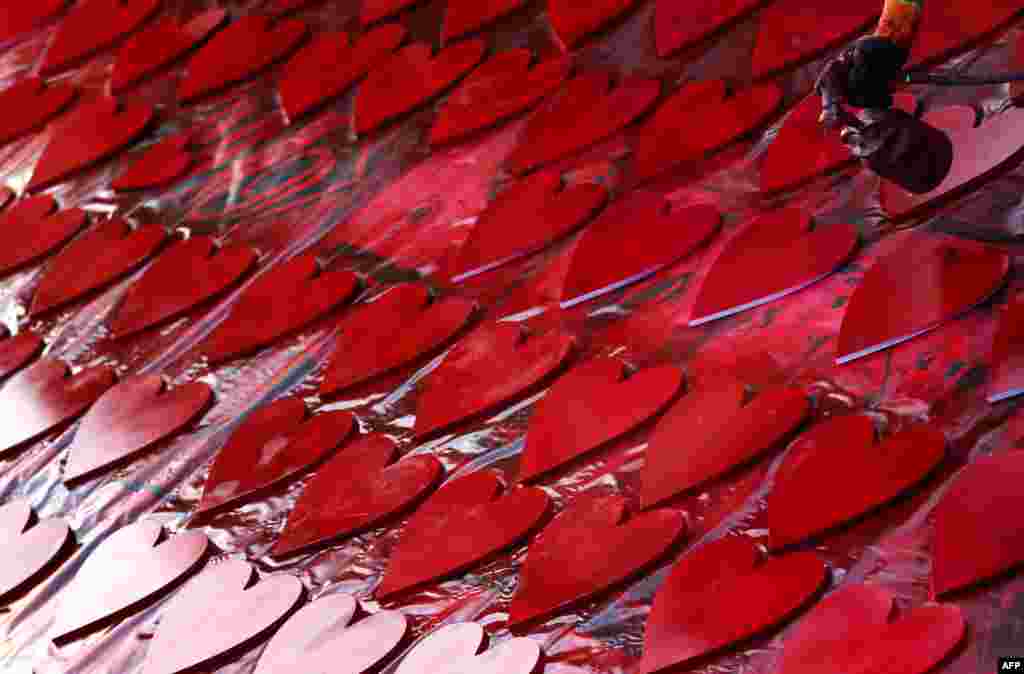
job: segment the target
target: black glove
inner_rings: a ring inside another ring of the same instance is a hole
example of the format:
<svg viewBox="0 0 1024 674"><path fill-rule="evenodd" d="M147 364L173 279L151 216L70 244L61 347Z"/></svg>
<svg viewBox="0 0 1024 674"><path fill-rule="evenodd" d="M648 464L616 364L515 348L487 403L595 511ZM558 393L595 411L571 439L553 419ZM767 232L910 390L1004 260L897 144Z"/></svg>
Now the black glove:
<svg viewBox="0 0 1024 674"><path fill-rule="evenodd" d="M899 77L909 55L909 51L886 38L871 36L860 39L829 63L818 78L816 89L822 97L826 114L833 114L839 104L844 103L860 108L887 108L892 106L891 83Z"/></svg>

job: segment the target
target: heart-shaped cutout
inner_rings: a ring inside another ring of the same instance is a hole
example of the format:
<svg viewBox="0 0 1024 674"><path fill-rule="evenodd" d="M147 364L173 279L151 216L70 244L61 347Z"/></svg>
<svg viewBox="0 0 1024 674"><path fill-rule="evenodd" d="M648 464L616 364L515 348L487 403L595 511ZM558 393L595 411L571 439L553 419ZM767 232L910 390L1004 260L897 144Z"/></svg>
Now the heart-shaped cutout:
<svg viewBox="0 0 1024 674"><path fill-rule="evenodd" d="M399 664L394 674L416 674L424 672L440 674L531 674L536 670L541 658L540 648L534 640L523 637L510 639L481 653L485 647L487 635L482 626L476 623L464 622L447 625L426 636Z"/></svg>
<svg viewBox="0 0 1024 674"><path fill-rule="evenodd" d="M571 63L567 57L557 57L535 64L531 69L532 53L526 49L512 49L495 55L478 67L445 101L431 130L429 142L434 147L463 140L481 131L492 127L524 112L557 90L568 77Z"/></svg>
<svg viewBox="0 0 1024 674"><path fill-rule="evenodd" d="M550 101L544 104L530 119L517 146L508 157L507 164L513 173L522 174L544 165L580 152L586 148L610 137L640 117L654 105L660 93L660 84L657 80L630 77L613 87L611 75L606 72L592 72L579 75L569 80L560 92Z"/></svg>
<svg viewBox="0 0 1024 674"><path fill-rule="evenodd" d="M28 192L40 191L62 182L70 177L107 159L134 142L146 131L153 118L153 108L145 104L121 104L113 99L101 98L93 102L80 106L52 136L49 140L26 188Z"/></svg>
<svg viewBox="0 0 1024 674"><path fill-rule="evenodd" d="M415 43L401 49L368 75L361 86L355 101L354 121L356 133L363 135L404 114L428 102L454 85L477 66L484 57L486 46L481 39L472 39L446 47L433 56L427 43Z"/></svg>
<svg viewBox="0 0 1024 674"><path fill-rule="evenodd" d="M160 7L160 0L85 0L76 4L62 21L48 50L40 70L41 76L50 77L79 64L101 51L119 42L156 14Z"/></svg>
<svg viewBox="0 0 1024 674"><path fill-rule="evenodd" d="M818 594L828 580L828 567L813 553L797 553L761 561L757 547L749 538L741 536L722 539L705 545L684 557L674 568L655 596L645 627L643 658L634 672L638 674L648 674L668 668L680 668L712 655L730 646L777 627L789 620Z"/></svg>
<svg viewBox="0 0 1024 674"><path fill-rule="evenodd" d="M40 578L59 558L72 538L72 532L63 520L55 518L37 521L34 511L28 503L21 501L12 501L0 507L0 543L4 552L0 560L0 598L5 602L13 595L20 594Z"/></svg>
<svg viewBox="0 0 1024 674"><path fill-rule="evenodd" d="M580 3L573 0L549 0L548 7L549 18L556 34L567 49L573 49L587 36L602 29L636 5L636 0L597 0L585 3Z"/></svg>
<svg viewBox="0 0 1024 674"><path fill-rule="evenodd" d="M1001 287L1009 271L1009 259L1006 253L994 247L946 236L918 236L876 260L868 270L848 302L840 330L836 351L836 363L842 364L898 344L930 331L986 300Z"/></svg>
<svg viewBox="0 0 1024 674"><path fill-rule="evenodd" d="M89 556L66 589L61 593L57 611L57 626L51 638L58 643L62 643L115 617L140 610L162 593L201 567L210 543L207 537L200 532L187 532L162 541L163 529L157 522L145 521L119 529L102 542Z"/></svg>
<svg viewBox="0 0 1024 674"><path fill-rule="evenodd" d="M162 226L155 224L141 226L134 230L126 220L113 218L79 238L58 254L44 272L33 296L28 316L35 317L63 307L76 300L100 290L137 269L157 252L168 238Z"/></svg>
<svg viewBox="0 0 1024 674"><path fill-rule="evenodd" d="M120 175L112 181L111 188L117 191L138 191L168 186L186 175L195 163L195 158L189 150L191 139L187 132L170 136L151 146Z"/></svg>
<svg viewBox="0 0 1024 674"><path fill-rule="evenodd" d="M587 183L561 188L561 176L556 171L543 171L524 178L497 196L480 215L468 238L460 247L453 267L452 282L459 283L537 251L577 230L602 208L607 199L608 191L602 185Z"/></svg>
<svg viewBox="0 0 1024 674"><path fill-rule="evenodd" d="M686 533L686 520L681 512L664 509L643 513L627 519L626 502L621 496L590 497L585 495L576 499L545 528L531 545L520 573L519 584L509 610L509 626L513 628L545 618L580 602L595 598L649 569L664 557Z"/></svg>
<svg viewBox="0 0 1024 674"><path fill-rule="evenodd" d="M172 16L159 17L154 23L128 39L119 51L111 76L111 91L115 94L121 93L145 79L169 67L204 42L228 20L226 10L216 9L201 13L183 24Z"/></svg>
<svg viewBox="0 0 1024 674"><path fill-rule="evenodd" d="M658 56L663 59L682 49L696 44L726 28L750 13L759 6L764 4L764 0L724 0L714 3L697 2L693 3L670 0L658 0L655 7L655 39Z"/></svg>
<svg viewBox="0 0 1024 674"><path fill-rule="evenodd" d="M67 484L120 464L160 441L180 431L201 416L213 401L213 391L206 383L193 382L169 389L159 375L140 375L123 380L104 394L84 417L69 447L70 454L63 479Z"/></svg>
<svg viewBox="0 0 1024 674"><path fill-rule="evenodd" d="M342 32L323 33L314 38L310 43L299 50L283 67L278 87L281 101L289 123L293 122L326 102L343 94L398 48L405 38L407 32L400 24L388 24L374 29L356 39L355 43L351 45L349 34Z"/></svg>
<svg viewBox="0 0 1024 674"><path fill-rule="evenodd" d="M236 649L256 642L269 633L298 606L304 592L301 582L292 575L275 575L254 584L255 571L248 563L237 560L229 560L205 570L186 585L168 605L152 643L148 649L142 674L175 674L188 671Z"/></svg>
<svg viewBox="0 0 1024 674"><path fill-rule="evenodd" d="M468 418L480 416L525 394L556 373L566 361L574 343L574 338L556 329L539 335L528 335L520 324L512 323L494 323L482 327L455 345L439 366L422 381L422 393L418 404L414 430L418 438L433 436Z"/></svg>
<svg viewBox="0 0 1024 674"><path fill-rule="evenodd" d="M21 200L0 213L0 229L4 234L4 246L0 253L0 274L8 274L38 261L66 243L88 223L85 211L76 208L60 211L57 202L46 194Z"/></svg>
<svg viewBox="0 0 1024 674"><path fill-rule="evenodd" d="M44 351L45 342L38 336L31 332L26 331L13 336L8 336L0 341L0 380L5 379L27 365Z"/></svg>
<svg viewBox="0 0 1024 674"><path fill-rule="evenodd" d="M549 511L550 499L542 490L531 487L516 487L501 496L501 483L494 471L481 471L448 483L433 495L409 520L396 547L392 553L382 581L375 591L377 599L388 599L426 583L448 577L468 569L485 559L522 541L540 524Z"/></svg>
<svg viewBox="0 0 1024 674"><path fill-rule="evenodd" d="M992 404L1024 393L1024 362L1022 362L1024 339L1024 295L1018 294L1011 299L1002 313L992 348L986 401Z"/></svg>
<svg viewBox="0 0 1024 674"><path fill-rule="evenodd" d="M6 144L42 128L49 122L67 109L78 96L77 88L69 84L60 83L48 84L40 78L29 77L0 92L0 109L4 109L5 113L0 121L0 145Z"/></svg>
<svg viewBox="0 0 1024 674"><path fill-rule="evenodd" d="M810 412L810 404L805 393L797 388L778 388L766 390L744 406L745 389L741 383L728 377L722 377L690 392L660 420L648 441L641 494L644 508L650 508L696 488L756 458L782 442L802 424Z"/></svg>
<svg viewBox="0 0 1024 674"><path fill-rule="evenodd" d="M353 386L417 361L440 350L468 325L477 308L474 303L455 297L434 300L425 286L402 283L371 302L360 306L341 325L341 332L334 355L328 364L320 391L321 395L335 394Z"/></svg>
<svg viewBox="0 0 1024 674"><path fill-rule="evenodd" d="M466 34L475 32L525 5L526 0L448 0L446 11L442 26L441 39L443 43L448 43Z"/></svg>
<svg viewBox="0 0 1024 674"><path fill-rule="evenodd" d="M232 245L219 248L209 236L197 236L173 244L148 268L140 279L129 289L111 321L112 335L116 338L124 337L176 318L186 313L196 306L224 293L256 265L257 252L248 246ZM181 274L183 269L189 270L189 283L182 283Z"/></svg>
<svg viewBox="0 0 1024 674"><path fill-rule="evenodd" d="M366 436L326 462L304 489L288 519L284 531L270 553L275 558L285 557L362 533L407 510L438 485L445 473L443 465L432 455L412 456L390 464L397 453L397 444L388 437L376 434Z"/></svg>
<svg viewBox="0 0 1024 674"><path fill-rule="evenodd" d="M226 319L218 325L199 347L212 363L219 363L239 356L253 353L271 344L279 338L299 331L352 300L361 284L357 275L347 271L320 271L315 254L305 253L265 272L246 288Z"/></svg>
<svg viewBox="0 0 1024 674"><path fill-rule="evenodd" d="M22 2L8 4L0 9L0 42L7 42L39 27L62 12L68 4L68 0L41 0L37 2L26 3Z"/></svg>
<svg viewBox="0 0 1024 674"><path fill-rule="evenodd" d="M912 68L942 63L976 46L1018 16L1021 10L1020 5L1012 0L992 0L967 11L960 11L954 6L941 5L922 13L920 26L911 50L908 66Z"/></svg>
<svg viewBox="0 0 1024 674"><path fill-rule="evenodd" d="M364 0L362 3L362 9L360 15L360 22L364 27L369 25L391 17L399 13L405 9L421 1L422 0Z"/></svg>
<svg viewBox="0 0 1024 674"><path fill-rule="evenodd" d="M248 501L318 465L353 435L357 430L354 417L347 412L327 412L310 417L303 399L291 397L282 399L257 409L241 423L218 453L207 478L196 516L226 509Z"/></svg>
<svg viewBox="0 0 1024 674"><path fill-rule="evenodd" d="M561 291L560 304L562 308L568 308L645 279L695 251L716 235L721 225L721 214L712 205L676 206L657 193L635 191L610 205L586 230L575 245Z"/></svg>
<svg viewBox="0 0 1024 674"><path fill-rule="evenodd" d="M752 86L730 95L723 80L708 80L685 85L660 106L649 120L640 127L635 148L635 169L640 180L647 180L681 164L693 164L754 132L766 124L779 110L782 100L782 90L772 83Z"/></svg>
<svg viewBox="0 0 1024 674"><path fill-rule="evenodd" d="M114 370L106 366L91 367L72 375L68 366L63 361L45 357L11 377L0 390L0 415L8 419L17 419L18 423L11 423L0 425L0 454L6 454L78 418L117 380Z"/></svg>
<svg viewBox="0 0 1024 674"><path fill-rule="evenodd" d="M834 418L811 429L794 442L776 475L773 489L767 500L770 547L776 549L794 545L823 534L873 511L892 501L923 480L942 460L945 452L945 438L942 433L926 426L917 426L898 432L876 444L874 426L871 419L861 414ZM840 465L844 480L833 479Z"/></svg>
<svg viewBox="0 0 1024 674"><path fill-rule="evenodd" d="M713 264L703 282L693 306L689 326L696 326L750 309L799 291L825 278L850 259L857 247L859 236L854 225L838 224L812 228L810 215L796 208L787 208L756 218L729 241ZM787 259L787 265L778 265L778 259Z"/></svg>
<svg viewBox="0 0 1024 674"><path fill-rule="evenodd" d="M684 373L675 366L654 367L630 374L619 359L601 357L576 367L554 384L532 414L520 466L519 482L531 481L633 430L661 413L684 388Z"/></svg>

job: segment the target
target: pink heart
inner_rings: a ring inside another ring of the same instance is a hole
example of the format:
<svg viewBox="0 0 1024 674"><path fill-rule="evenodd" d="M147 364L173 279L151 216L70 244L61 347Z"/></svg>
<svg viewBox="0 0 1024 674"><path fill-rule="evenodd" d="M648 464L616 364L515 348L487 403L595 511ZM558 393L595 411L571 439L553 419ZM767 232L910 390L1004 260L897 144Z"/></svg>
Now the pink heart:
<svg viewBox="0 0 1024 674"><path fill-rule="evenodd" d="M0 597L6 601L13 595L20 594L35 582L57 561L72 539L72 532L64 520L53 518L37 521L34 511L28 503L21 501L10 501L0 508L0 544L6 552L0 564Z"/></svg>
<svg viewBox="0 0 1024 674"><path fill-rule="evenodd" d="M79 64L101 51L119 42L151 18L160 8L160 0L86 0L77 3L64 18L47 52L39 73L43 76L50 77Z"/></svg>
<svg viewBox="0 0 1024 674"><path fill-rule="evenodd" d="M481 653L485 647L487 634L478 623L464 622L448 625L428 635L403 659L394 674L418 674L424 672L436 674L530 674L536 671L541 657L540 649L535 640L523 637L509 639Z"/></svg>

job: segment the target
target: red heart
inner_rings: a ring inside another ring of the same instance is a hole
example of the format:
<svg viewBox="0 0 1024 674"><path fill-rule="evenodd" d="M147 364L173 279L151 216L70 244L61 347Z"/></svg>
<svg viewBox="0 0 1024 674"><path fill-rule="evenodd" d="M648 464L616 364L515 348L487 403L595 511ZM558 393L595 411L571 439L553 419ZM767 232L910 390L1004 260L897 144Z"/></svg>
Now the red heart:
<svg viewBox="0 0 1024 674"><path fill-rule="evenodd" d="M756 85L728 96L725 82L718 80L709 80L686 85L666 101L640 129L635 151L635 165L639 179L646 180L683 163L694 163L753 132L768 122L777 112L782 101L782 91L774 84ZM699 133L685 131L700 129Z"/></svg>
<svg viewBox="0 0 1024 674"><path fill-rule="evenodd" d="M521 174L576 153L613 135L651 109L660 94L660 83L654 79L627 78L613 88L610 74L606 72L593 72L576 76L569 80L561 92L537 111L529 121L518 144L506 161L513 173Z"/></svg>
<svg viewBox="0 0 1024 674"><path fill-rule="evenodd" d="M25 2L11 3L0 8L0 42L6 42L34 29L63 11L68 4L68 0L41 0L37 2Z"/></svg>
<svg viewBox="0 0 1024 674"><path fill-rule="evenodd" d="M655 596L645 627L644 654L634 674L649 674L670 667L681 667L716 653L729 646L781 625L812 600L828 581L828 569L819 557L811 553L796 553L760 562L757 547L749 538L740 536L723 539L703 546L683 558L674 568Z"/></svg>
<svg viewBox="0 0 1024 674"><path fill-rule="evenodd" d="M494 323L481 328L455 345L440 365L423 380L423 389L418 405L414 431L418 438L428 437L445 430L465 419L482 415L517 398L540 384L564 365L574 344L573 338L557 329L538 335L527 335L521 325L513 323Z"/></svg>
<svg viewBox="0 0 1024 674"><path fill-rule="evenodd" d="M218 248L210 237L198 236L174 244L149 267L143 275L127 292L111 323L112 334L116 339L135 333L185 314L194 307L220 294L239 281L256 263L257 255L255 250L247 246L235 245ZM189 270L188 283L182 283L182 270Z"/></svg>
<svg viewBox="0 0 1024 674"><path fill-rule="evenodd" d="M168 186L186 175L195 163L195 157L187 150L191 140L187 132L170 136L151 146L117 178L111 184L111 188L117 191L133 191L150 189Z"/></svg>
<svg viewBox="0 0 1024 674"><path fill-rule="evenodd" d="M253 14L241 17L215 36L189 59L186 75L178 85L178 98L184 103L190 103L207 96L221 91L234 84L255 76L274 64L290 55L308 36L309 30L306 24L297 20L276 20L269 16Z"/></svg>
<svg viewBox="0 0 1024 674"><path fill-rule="evenodd" d="M542 654L535 640L523 637L509 639L480 654L485 647L487 634L480 624L469 622L461 622L448 625L430 634L416 645L414 649L403 659L394 674L418 674L426 671L435 674L462 674L468 672L475 674L530 674L536 671Z"/></svg>
<svg viewBox="0 0 1024 674"><path fill-rule="evenodd" d="M839 224L822 226L812 229L811 216L796 208L787 208L756 218L728 242L706 276L694 304L689 325L695 326L762 305L803 289L823 279L851 258L858 245L858 231L853 225ZM778 265L778 259L786 259L786 265Z"/></svg>
<svg viewBox="0 0 1024 674"><path fill-rule="evenodd" d="M328 365L320 389L320 395L335 394L354 385L413 363L425 356L436 352L448 343L467 326L476 310L476 304L456 297L432 300L428 289L424 285L402 284L391 289L374 301L360 306L341 325L341 332L334 355Z"/></svg>
<svg viewBox="0 0 1024 674"><path fill-rule="evenodd" d="M39 337L33 333L27 331L0 340L0 379L5 379L25 366L41 354L45 346L45 342Z"/></svg>
<svg viewBox="0 0 1024 674"><path fill-rule="evenodd" d="M796 544L824 533L870 512L893 500L926 477L944 457L945 439L942 433L925 426L914 427L894 434L876 445L874 425L868 417L859 414L832 419L808 431L795 442L778 470L773 489L768 498L768 518L771 548L776 549ZM841 469L844 479L834 480L837 468Z"/></svg>
<svg viewBox="0 0 1024 674"><path fill-rule="evenodd" d="M68 483L110 468L131 458L147 448L180 431L201 416L213 401L213 390L203 382L193 382L168 390L162 378L157 375L141 375L126 379L106 392L84 417L71 443L63 480Z"/></svg>
<svg viewBox="0 0 1024 674"><path fill-rule="evenodd" d="M17 83L0 93L0 106L5 112L0 123L0 145L9 143L42 128L50 121L68 108L78 95L77 89L73 85L61 83L48 84L40 78L31 77Z"/></svg>
<svg viewBox="0 0 1024 674"><path fill-rule="evenodd" d="M217 455L207 477L201 501L196 511L197 516L230 508L255 498L272 488L305 472L317 465L344 443L356 430L355 419L348 412L328 412L310 417L302 398L284 398L256 410L235 430Z"/></svg>
<svg viewBox="0 0 1024 674"><path fill-rule="evenodd" d="M199 347L208 356L210 363L219 363L243 355L251 354L271 344L279 338L297 332L330 312L351 301L360 286L360 279L349 271L319 271L315 255L307 252L263 273L245 290L225 320L221 322Z"/></svg>
<svg viewBox="0 0 1024 674"><path fill-rule="evenodd" d="M400 24L389 24L375 29L358 38L355 44L350 44L349 34L342 32L324 33L319 35L309 44L298 51L283 68L278 87L283 108L290 123L327 101L343 94L370 71L376 65L397 49L406 37L406 31Z"/></svg>
<svg viewBox="0 0 1024 674"><path fill-rule="evenodd" d="M512 627L537 621L575 604L595 597L648 569L664 557L686 532L686 521L683 513L665 509L640 514L627 520L626 500L619 496L590 497L582 496L574 501L548 525L531 545L521 571L519 584L509 610L508 625Z"/></svg>
<svg viewBox="0 0 1024 674"><path fill-rule="evenodd" d="M43 76L50 77L79 64L101 51L115 44L137 29L154 15L160 7L160 0L85 0L76 4L63 20L47 52L39 73Z"/></svg>
<svg viewBox="0 0 1024 674"><path fill-rule="evenodd" d="M933 597L941 596L996 577L1024 562L1024 548L1021 544L1024 529L1018 516L1021 499L1020 480L1024 475L1024 452L1014 450L1002 455L985 457L964 468L951 487L942 497L933 512L934 526L931 589Z"/></svg>
<svg viewBox="0 0 1024 674"><path fill-rule="evenodd" d="M557 381L537 406L530 419L525 449L521 458L519 482L531 481L629 432L661 413L680 392L684 385L683 372L673 365L642 370L627 377L623 361L612 358L597 358L576 368Z"/></svg>
<svg viewBox="0 0 1024 674"><path fill-rule="evenodd" d="M1021 362L1022 350L1020 345L1024 343L1024 295L1017 294L1012 298L1002 313L992 349L987 396L987 401L992 404L1021 394L1024 390L1024 363Z"/></svg>
<svg viewBox="0 0 1024 674"><path fill-rule="evenodd" d="M385 599L423 584L456 574L517 543L529 535L545 517L550 506L550 499L542 490L530 487L517 487L500 497L501 485L494 471L482 471L450 482L437 492L410 518L390 559L382 581L375 591L377 599Z"/></svg>
<svg viewBox="0 0 1024 674"><path fill-rule="evenodd" d="M131 144L145 132L153 118L153 108L144 104L122 105L113 99L101 98L91 103L80 106L52 136L49 140L26 188L29 193L45 189L63 181L79 171L89 168L110 157Z"/></svg>
<svg viewBox="0 0 1024 674"><path fill-rule="evenodd" d="M942 63L965 51L974 47L1019 15L1021 8L1019 3L1012 0L993 0L978 5L967 12L958 10L953 6L938 6L921 15L921 25L910 54L909 67L915 67Z"/></svg>
<svg viewBox="0 0 1024 674"><path fill-rule="evenodd" d="M481 39L472 39L446 47L432 57L429 44L415 43L400 50L367 76L356 98L354 116L356 133L363 135L431 100L456 83L482 61L487 46Z"/></svg>
<svg viewBox="0 0 1024 674"><path fill-rule="evenodd" d="M223 10L209 10L196 16L186 23L181 23L172 16L161 17L150 26L128 39L119 51L111 76L111 92L118 94L173 64L204 42L228 20L228 13Z"/></svg>
<svg viewBox="0 0 1024 674"><path fill-rule="evenodd" d="M561 176L555 171L544 171L524 178L496 197L479 217L467 240L460 246L453 270L452 282L458 283L535 252L578 229L604 206L609 192L602 185L587 183L561 188Z"/></svg>
<svg viewBox="0 0 1024 674"><path fill-rule="evenodd" d="M36 262L66 243L88 223L85 211L75 208L58 212L58 203L51 197L43 195L20 200L0 214L0 229L5 235L4 245L0 253L0 274L7 274Z"/></svg>
<svg viewBox="0 0 1024 674"><path fill-rule="evenodd" d="M108 389L115 383L116 375L111 367L101 366L89 368L72 376L65 362L51 358L44 358L11 377L0 391L0 412L6 419L18 419L18 424L3 424L0 428L0 454L6 454L73 420L82 414Z"/></svg>
<svg viewBox="0 0 1024 674"><path fill-rule="evenodd" d="M811 409L805 392L794 388L779 388L767 390L746 405L742 404L745 392L742 384L730 378L722 378L688 394L668 412L655 428L648 443L643 476L642 501L644 509L650 508L698 487L759 456L782 441L804 422Z"/></svg>
<svg viewBox="0 0 1024 674"><path fill-rule="evenodd" d="M1009 257L1001 250L974 242L943 236L917 237L877 260L868 270L847 304L837 343L836 362L841 364L890 347L930 331L984 301L1001 287L1009 270Z"/></svg>
<svg viewBox="0 0 1024 674"><path fill-rule="evenodd" d="M289 517L283 533L269 554L274 557L287 557L314 547L341 540L373 528L407 510L438 485L444 474L444 466L432 454L409 457L389 466L397 452L397 443L384 435L369 435L329 460L306 486Z"/></svg>
<svg viewBox="0 0 1024 674"><path fill-rule="evenodd" d="M692 253L715 235L720 228L721 216L715 207L708 205L676 207L660 194L636 191L613 203L587 228L575 246L562 289L560 303L562 308L567 308L644 279Z"/></svg>
<svg viewBox="0 0 1024 674"><path fill-rule="evenodd" d="M200 532L187 532L161 542L163 531L162 525L152 521L144 521L117 530L87 557L82 567L61 595L57 611L57 627L51 638L58 643L66 641L114 617L140 610L164 591L201 567L209 544L207 537Z"/></svg>
<svg viewBox="0 0 1024 674"><path fill-rule="evenodd" d="M419 0L364 0L360 17L360 22L364 27L390 17L421 1ZM304 0L297 0L300 2L306 1Z"/></svg>
<svg viewBox="0 0 1024 674"><path fill-rule="evenodd" d="M812 60L820 54L847 42L868 28L879 15L879 3L875 0L856 0L831 6L824 12L821 7L799 0L774 0L760 12L758 19L758 32L752 58L752 74L755 79L767 78Z"/></svg>
<svg viewBox="0 0 1024 674"><path fill-rule="evenodd" d="M571 64L567 57L553 58L530 67L532 55L528 49L514 49L496 54L480 66L449 96L441 108L430 134L430 145L435 146L463 140L480 131L494 126L525 111L555 91L568 77Z"/></svg>
<svg viewBox="0 0 1024 674"><path fill-rule="evenodd" d="M72 532L63 520L55 518L38 521L32 508L25 501L11 501L0 507L0 544L6 552L0 565L0 597L7 599L12 595L19 594L36 581L61 555L72 536Z"/></svg>
<svg viewBox="0 0 1024 674"><path fill-rule="evenodd" d="M551 24L559 38L567 48L572 49L588 35L598 31L629 10L636 4L636 0L599 0L592 2L582 3L571 0L549 0L548 11Z"/></svg>
<svg viewBox="0 0 1024 674"><path fill-rule="evenodd" d="M128 222L114 217L78 239L56 256L43 275L33 297L29 315L35 317L61 307L107 286L136 269L156 253L167 239L166 231L159 224L145 225L133 230Z"/></svg>
<svg viewBox="0 0 1024 674"><path fill-rule="evenodd" d="M696 2L680 2L676 0L658 0L655 9L655 38L658 56L663 59L686 47L691 46L718 32L742 18L764 3L764 0L724 0L716 3Z"/></svg>
<svg viewBox="0 0 1024 674"><path fill-rule="evenodd" d="M15 198L18 195L9 188L5 186L0 186L0 209L6 208Z"/></svg>
<svg viewBox="0 0 1024 674"><path fill-rule="evenodd" d="M446 12L442 27L441 39L443 43L448 43L466 34L477 31L501 17L514 11L524 5L527 0L448 0Z"/></svg>
<svg viewBox="0 0 1024 674"><path fill-rule="evenodd" d="M174 674L189 671L237 648L254 643L273 631L299 604L304 594L303 586L295 576L286 574L272 576L254 584L255 570L245 561L229 560L207 569L188 584L172 601L163 615L155 637L147 652L143 674Z"/></svg>

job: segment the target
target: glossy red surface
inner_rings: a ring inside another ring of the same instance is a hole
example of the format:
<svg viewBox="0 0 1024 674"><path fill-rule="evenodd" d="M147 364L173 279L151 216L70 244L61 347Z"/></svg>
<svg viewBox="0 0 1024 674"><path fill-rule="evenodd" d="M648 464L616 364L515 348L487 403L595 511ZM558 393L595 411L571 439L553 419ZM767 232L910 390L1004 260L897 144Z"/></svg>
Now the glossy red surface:
<svg viewBox="0 0 1024 674"><path fill-rule="evenodd" d="M5 42L19 37L51 20L64 10L68 4L68 0L40 0L39 2L21 3L10 3L0 9L0 41Z"/></svg>
<svg viewBox="0 0 1024 674"><path fill-rule="evenodd" d="M5 144L21 138L44 127L50 121L69 108L79 94L73 85L62 83L47 84L43 79L30 77L16 83L0 92L0 107L6 111L0 122L0 144Z"/></svg>
<svg viewBox="0 0 1024 674"><path fill-rule="evenodd" d="M478 654L485 646L486 633L478 623L461 622L448 625L428 635L400 663L394 674L415 674L419 672L433 672L437 674L455 674L472 671L476 674L530 674L536 670L541 658L540 648L534 640L514 637Z"/></svg>
<svg viewBox="0 0 1024 674"><path fill-rule="evenodd" d="M1006 26L1012 18L1019 16L1022 10L1021 6L1013 0L990 0L970 7L968 12L962 7L941 4L934 7L930 6L922 15L920 28L911 53L909 63L911 67L941 63L975 46L986 37Z"/></svg>
<svg viewBox="0 0 1024 674"><path fill-rule="evenodd" d="M680 2L676 0L658 0L655 6L655 39L658 56L664 59L677 51L700 42L747 15L767 0L724 0L716 3L702 2Z"/></svg>
<svg viewBox="0 0 1024 674"><path fill-rule="evenodd" d="M502 16L518 9L525 4L526 0L448 0L446 12L442 25L441 39L443 43L448 43L467 34L478 31Z"/></svg>
<svg viewBox="0 0 1024 674"><path fill-rule="evenodd" d="M114 190L123 191L145 190L167 186L184 177L194 165L196 159L188 149L191 142L190 135L186 132L170 136L151 146L118 177L110 184Z"/></svg>
<svg viewBox="0 0 1024 674"><path fill-rule="evenodd" d="M76 3L62 20L54 38L49 47L40 70L41 75L50 77L79 64L101 51L113 46L135 31L156 14L160 7L160 0L85 0Z"/></svg>
<svg viewBox="0 0 1024 674"><path fill-rule="evenodd" d="M40 579L40 575L60 556L72 533L66 522L57 518L38 520L29 504L23 501L9 501L0 508L0 545L3 552L0 556L0 601L27 589Z"/></svg>
<svg viewBox="0 0 1024 674"><path fill-rule="evenodd" d="M548 0L548 15L552 27L565 48L569 50L573 49L589 35L603 28L628 11L636 4L636 0L594 0L585 4L571 0Z"/></svg>
<svg viewBox="0 0 1024 674"><path fill-rule="evenodd" d="M991 352L987 398L988 402L993 403L1024 393L1024 296L1018 294L1013 296L1002 312Z"/></svg>
<svg viewBox="0 0 1024 674"><path fill-rule="evenodd" d="M3 233L4 246L0 251L0 273L7 274L39 261L66 243L87 224L87 216L83 210L75 208L61 211L53 198L45 195L21 199L0 213L0 229Z"/></svg>
<svg viewBox="0 0 1024 674"><path fill-rule="evenodd" d="M27 365L42 353L46 343L40 337L31 332L25 331L13 336L6 336L0 340L0 379L5 379Z"/></svg>

